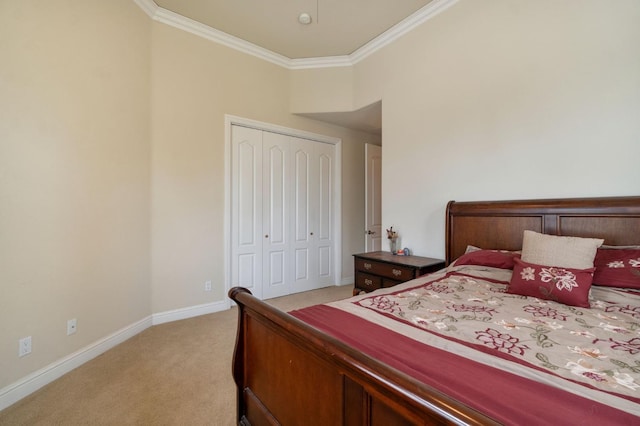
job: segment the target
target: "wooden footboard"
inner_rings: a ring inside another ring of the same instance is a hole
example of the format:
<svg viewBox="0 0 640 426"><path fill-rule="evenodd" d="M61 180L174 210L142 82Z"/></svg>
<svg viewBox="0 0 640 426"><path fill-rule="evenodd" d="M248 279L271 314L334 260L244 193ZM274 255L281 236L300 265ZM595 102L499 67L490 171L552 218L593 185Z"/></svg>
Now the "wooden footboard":
<svg viewBox="0 0 640 426"><path fill-rule="evenodd" d="M257 299L246 289L237 287L230 290L229 297L237 303L239 314L238 331L233 363L233 376L237 386L237 421L243 425L402 425L453 424L497 424L493 420L396 370L346 346L333 338Z"/></svg>

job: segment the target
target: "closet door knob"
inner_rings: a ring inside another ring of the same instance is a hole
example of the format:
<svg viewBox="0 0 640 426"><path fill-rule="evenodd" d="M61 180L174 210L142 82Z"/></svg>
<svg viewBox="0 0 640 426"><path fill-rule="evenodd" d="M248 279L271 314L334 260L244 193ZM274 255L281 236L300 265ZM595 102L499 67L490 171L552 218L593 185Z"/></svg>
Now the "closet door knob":
<svg viewBox="0 0 640 426"><path fill-rule="evenodd" d="M312 236L315 234L312 232L309 234Z"/></svg>
<svg viewBox="0 0 640 426"><path fill-rule="evenodd" d="M269 237L267 233L265 236L265 238L268 238Z"/></svg>

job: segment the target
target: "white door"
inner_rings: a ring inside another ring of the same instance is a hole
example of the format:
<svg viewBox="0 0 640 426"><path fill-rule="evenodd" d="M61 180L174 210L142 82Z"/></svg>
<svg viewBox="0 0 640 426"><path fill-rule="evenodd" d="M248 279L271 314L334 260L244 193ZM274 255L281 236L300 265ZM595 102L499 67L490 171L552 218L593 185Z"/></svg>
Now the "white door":
<svg viewBox="0 0 640 426"><path fill-rule="evenodd" d="M333 233L334 219L333 210L334 146L329 144L314 142L300 138L291 138L291 149L293 169L292 207L293 211L292 221L293 269L293 284L292 293L324 287L334 283L333 252L334 248Z"/></svg>
<svg viewBox="0 0 640 426"><path fill-rule="evenodd" d="M382 156L381 147L370 144L365 144L365 156L366 160L365 167L365 251L368 252L381 250L382 234L381 203L381 188Z"/></svg>
<svg viewBox="0 0 640 426"><path fill-rule="evenodd" d="M231 277L233 285L248 288L257 298L262 298L262 247L263 241L262 225L263 221L262 210L262 196L263 192L262 177L263 158L262 153L262 131L239 126L232 126L231 201Z"/></svg>
<svg viewBox="0 0 640 426"><path fill-rule="evenodd" d="M289 146L289 137L281 134L263 132L263 164L262 168L263 180L263 218L262 227L264 236L263 241L263 277L262 281L263 295L265 299L291 294L291 264L290 235L290 190L291 186Z"/></svg>
<svg viewBox="0 0 640 426"><path fill-rule="evenodd" d="M317 261L314 277L316 281L315 288L325 287L334 283L333 265L334 253L334 229L333 203L334 197L333 191L334 171L335 167L334 162L335 154L333 145L322 143L313 143L315 154L314 159L316 166L314 188L312 196L315 200L315 216L313 221L312 234L313 247L316 251Z"/></svg>
<svg viewBox="0 0 640 426"><path fill-rule="evenodd" d="M265 299L328 286L335 283L334 247L335 203L335 145L241 126L232 125L231 133L231 285L247 287L258 298Z"/></svg>

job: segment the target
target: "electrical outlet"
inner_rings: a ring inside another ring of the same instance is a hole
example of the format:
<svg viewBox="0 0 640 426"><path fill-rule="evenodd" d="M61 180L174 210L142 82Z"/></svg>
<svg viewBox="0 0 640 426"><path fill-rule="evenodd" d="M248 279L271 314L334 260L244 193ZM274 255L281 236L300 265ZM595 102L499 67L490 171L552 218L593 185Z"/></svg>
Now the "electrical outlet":
<svg viewBox="0 0 640 426"><path fill-rule="evenodd" d="M207 291L211 291L212 289L212 282L209 280L205 282L204 290Z"/></svg>
<svg viewBox="0 0 640 426"><path fill-rule="evenodd" d="M71 335L77 332L77 321L75 318L67 321L67 335Z"/></svg>
<svg viewBox="0 0 640 426"><path fill-rule="evenodd" d="M19 357L22 357L31 353L32 349L32 338L33 337L29 336L24 338L19 339L19 349L18 353Z"/></svg>

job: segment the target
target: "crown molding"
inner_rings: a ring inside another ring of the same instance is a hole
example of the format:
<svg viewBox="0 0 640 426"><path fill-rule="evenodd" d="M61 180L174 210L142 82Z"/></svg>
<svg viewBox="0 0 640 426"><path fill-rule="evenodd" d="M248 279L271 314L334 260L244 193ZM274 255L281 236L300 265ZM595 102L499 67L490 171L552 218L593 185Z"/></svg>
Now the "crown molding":
<svg viewBox="0 0 640 426"><path fill-rule="evenodd" d="M349 55L311 58L293 59L284 56L186 17L160 7L152 0L133 0L150 18L156 21L185 31L242 52L292 70L335 67L352 66L387 45L404 35L459 1L460 0L434 0L405 19L369 42Z"/></svg>
<svg viewBox="0 0 640 426"><path fill-rule="evenodd" d="M168 10L160 7L152 0L133 0L150 18L156 21L193 34L228 47L259 58L283 67L289 68L291 63L291 59L241 39L228 34L206 25Z"/></svg>
<svg viewBox="0 0 640 426"><path fill-rule="evenodd" d="M349 55L352 64L355 64L377 51L383 47L398 39L459 1L460 0L434 0L386 31Z"/></svg>
<svg viewBox="0 0 640 426"><path fill-rule="evenodd" d="M191 33L217 43L236 50L259 58L283 67L290 68L291 59L239 38L213 28L165 9L159 8L153 19L157 21Z"/></svg>
<svg viewBox="0 0 640 426"><path fill-rule="evenodd" d="M353 63L349 55L344 55L342 56L321 57L311 58L289 59L288 69L303 69L322 68L337 67L352 66Z"/></svg>
<svg viewBox="0 0 640 426"><path fill-rule="evenodd" d="M133 0L135 4L139 6L149 17L153 18L156 12L159 8L156 3L152 0Z"/></svg>

